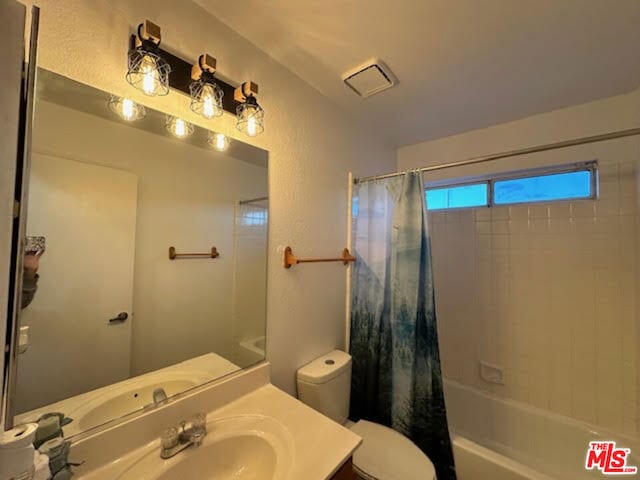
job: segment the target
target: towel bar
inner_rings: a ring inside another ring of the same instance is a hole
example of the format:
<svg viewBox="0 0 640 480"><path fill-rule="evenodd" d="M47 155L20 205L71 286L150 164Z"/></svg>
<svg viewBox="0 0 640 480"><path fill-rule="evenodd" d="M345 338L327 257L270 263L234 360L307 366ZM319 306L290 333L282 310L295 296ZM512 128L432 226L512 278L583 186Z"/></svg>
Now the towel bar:
<svg viewBox="0 0 640 480"><path fill-rule="evenodd" d="M208 258L215 259L220 255L216 247L212 247L210 252L204 253L177 253L175 247L171 246L169 249L169 259L172 260L184 258Z"/></svg>
<svg viewBox="0 0 640 480"><path fill-rule="evenodd" d="M348 265L350 261L351 262L355 262L356 258L355 256L351 255L348 248L344 249L341 257L335 258L302 259L299 258L293 255L291 247L287 246L284 250L284 268L289 268L294 265L301 263L310 263L333 262L343 262L344 265Z"/></svg>

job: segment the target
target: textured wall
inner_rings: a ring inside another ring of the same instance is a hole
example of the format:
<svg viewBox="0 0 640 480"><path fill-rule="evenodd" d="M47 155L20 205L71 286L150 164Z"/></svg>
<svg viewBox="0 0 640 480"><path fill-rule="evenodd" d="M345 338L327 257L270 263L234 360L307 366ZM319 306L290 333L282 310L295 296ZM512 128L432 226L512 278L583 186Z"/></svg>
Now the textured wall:
<svg viewBox="0 0 640 480"><path fill-rule="evenodd" d="M638 139L627 138L439 172L426 178L450 178L543 165L560 164L598 159L600 167L600 195L597 201L589 200L437 212L430 213L441 346L444 376L472 387L583 421L620 434L636 437L639 405L637 394L638 296ZM404 169L547 142L637 126L637 92L440 140L402 148L399 152L399 169ZM505 385L489 384L479 377L479 360L504 368Z"/></svg>
<svg viewBox="0 0 640 480"><path fill-rule="evenodd" d="M237 138L232 116L227 115L213 123L204 122L190 112L186 98L176 92L164 98L149 99L140 95L124 81L129 33L146 17L163 27L163 47L193 61L200 53L208 52L217 57L221 74L237 83L250 79L261 85L260 102L266 110L266 132L252 143L270 151L270 238L268 288L268 357L273 366L272 375L273 383L294 394L296 368L328 350L344 345L345 269L339 264L304 265L289 271L282 268L278 246L291 245L299 256L324 256L338 254L346 243L346 220L347 172L351 170L358 176L380 173L392 170L395 166L394 150L371 133L361 129L337 106L240 36L191 2L162 0L43 0L36 3L42 8L39 63L42 67L110 92L131 97L145 104Z"/></svg>

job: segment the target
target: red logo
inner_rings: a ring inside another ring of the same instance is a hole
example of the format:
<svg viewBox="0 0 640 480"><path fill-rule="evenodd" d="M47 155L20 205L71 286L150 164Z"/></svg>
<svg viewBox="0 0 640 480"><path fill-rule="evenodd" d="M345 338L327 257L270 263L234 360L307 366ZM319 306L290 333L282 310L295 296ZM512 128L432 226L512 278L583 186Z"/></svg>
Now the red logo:
<svg viewBox="0 0 640 480"><path fill-rule="evenodd" d="M626 474L631 475L637 473L638 468L634 466L627 466L627 458L631 451L629 448L616 448L615 441L591 441L589 445L585 462L585 468L588 470L599 469L604 475L615 475Z"/></svg>

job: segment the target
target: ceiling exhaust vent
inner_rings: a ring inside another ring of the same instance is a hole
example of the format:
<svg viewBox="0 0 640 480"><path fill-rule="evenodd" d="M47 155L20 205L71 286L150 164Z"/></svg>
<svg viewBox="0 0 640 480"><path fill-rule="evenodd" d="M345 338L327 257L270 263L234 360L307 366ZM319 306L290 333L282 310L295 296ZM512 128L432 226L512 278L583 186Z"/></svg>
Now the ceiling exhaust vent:
<svg viewBox="0 0 640 480"><path fill-rule="evenodd" d="M343 80L348 87L361 97L365 98L392 87L398 83L397 79L388 67L381 61L377 59L372 59L343 75Z"/></svg>

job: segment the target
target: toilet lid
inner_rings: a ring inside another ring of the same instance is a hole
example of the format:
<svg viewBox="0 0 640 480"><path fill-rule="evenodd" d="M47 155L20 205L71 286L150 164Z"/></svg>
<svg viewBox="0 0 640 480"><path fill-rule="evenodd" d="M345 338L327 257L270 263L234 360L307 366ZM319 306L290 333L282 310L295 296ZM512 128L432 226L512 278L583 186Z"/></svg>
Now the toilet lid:
<svg viewBox="0 0 640 480"><path fill-rule="evenodd" d="M356 468L370 478L377 480L435 480L436 478L434 466L426 455L411 441L396 431L376 423L360 420L349 428L362 438L363 442L353 455L353 463Z"/></svg>

